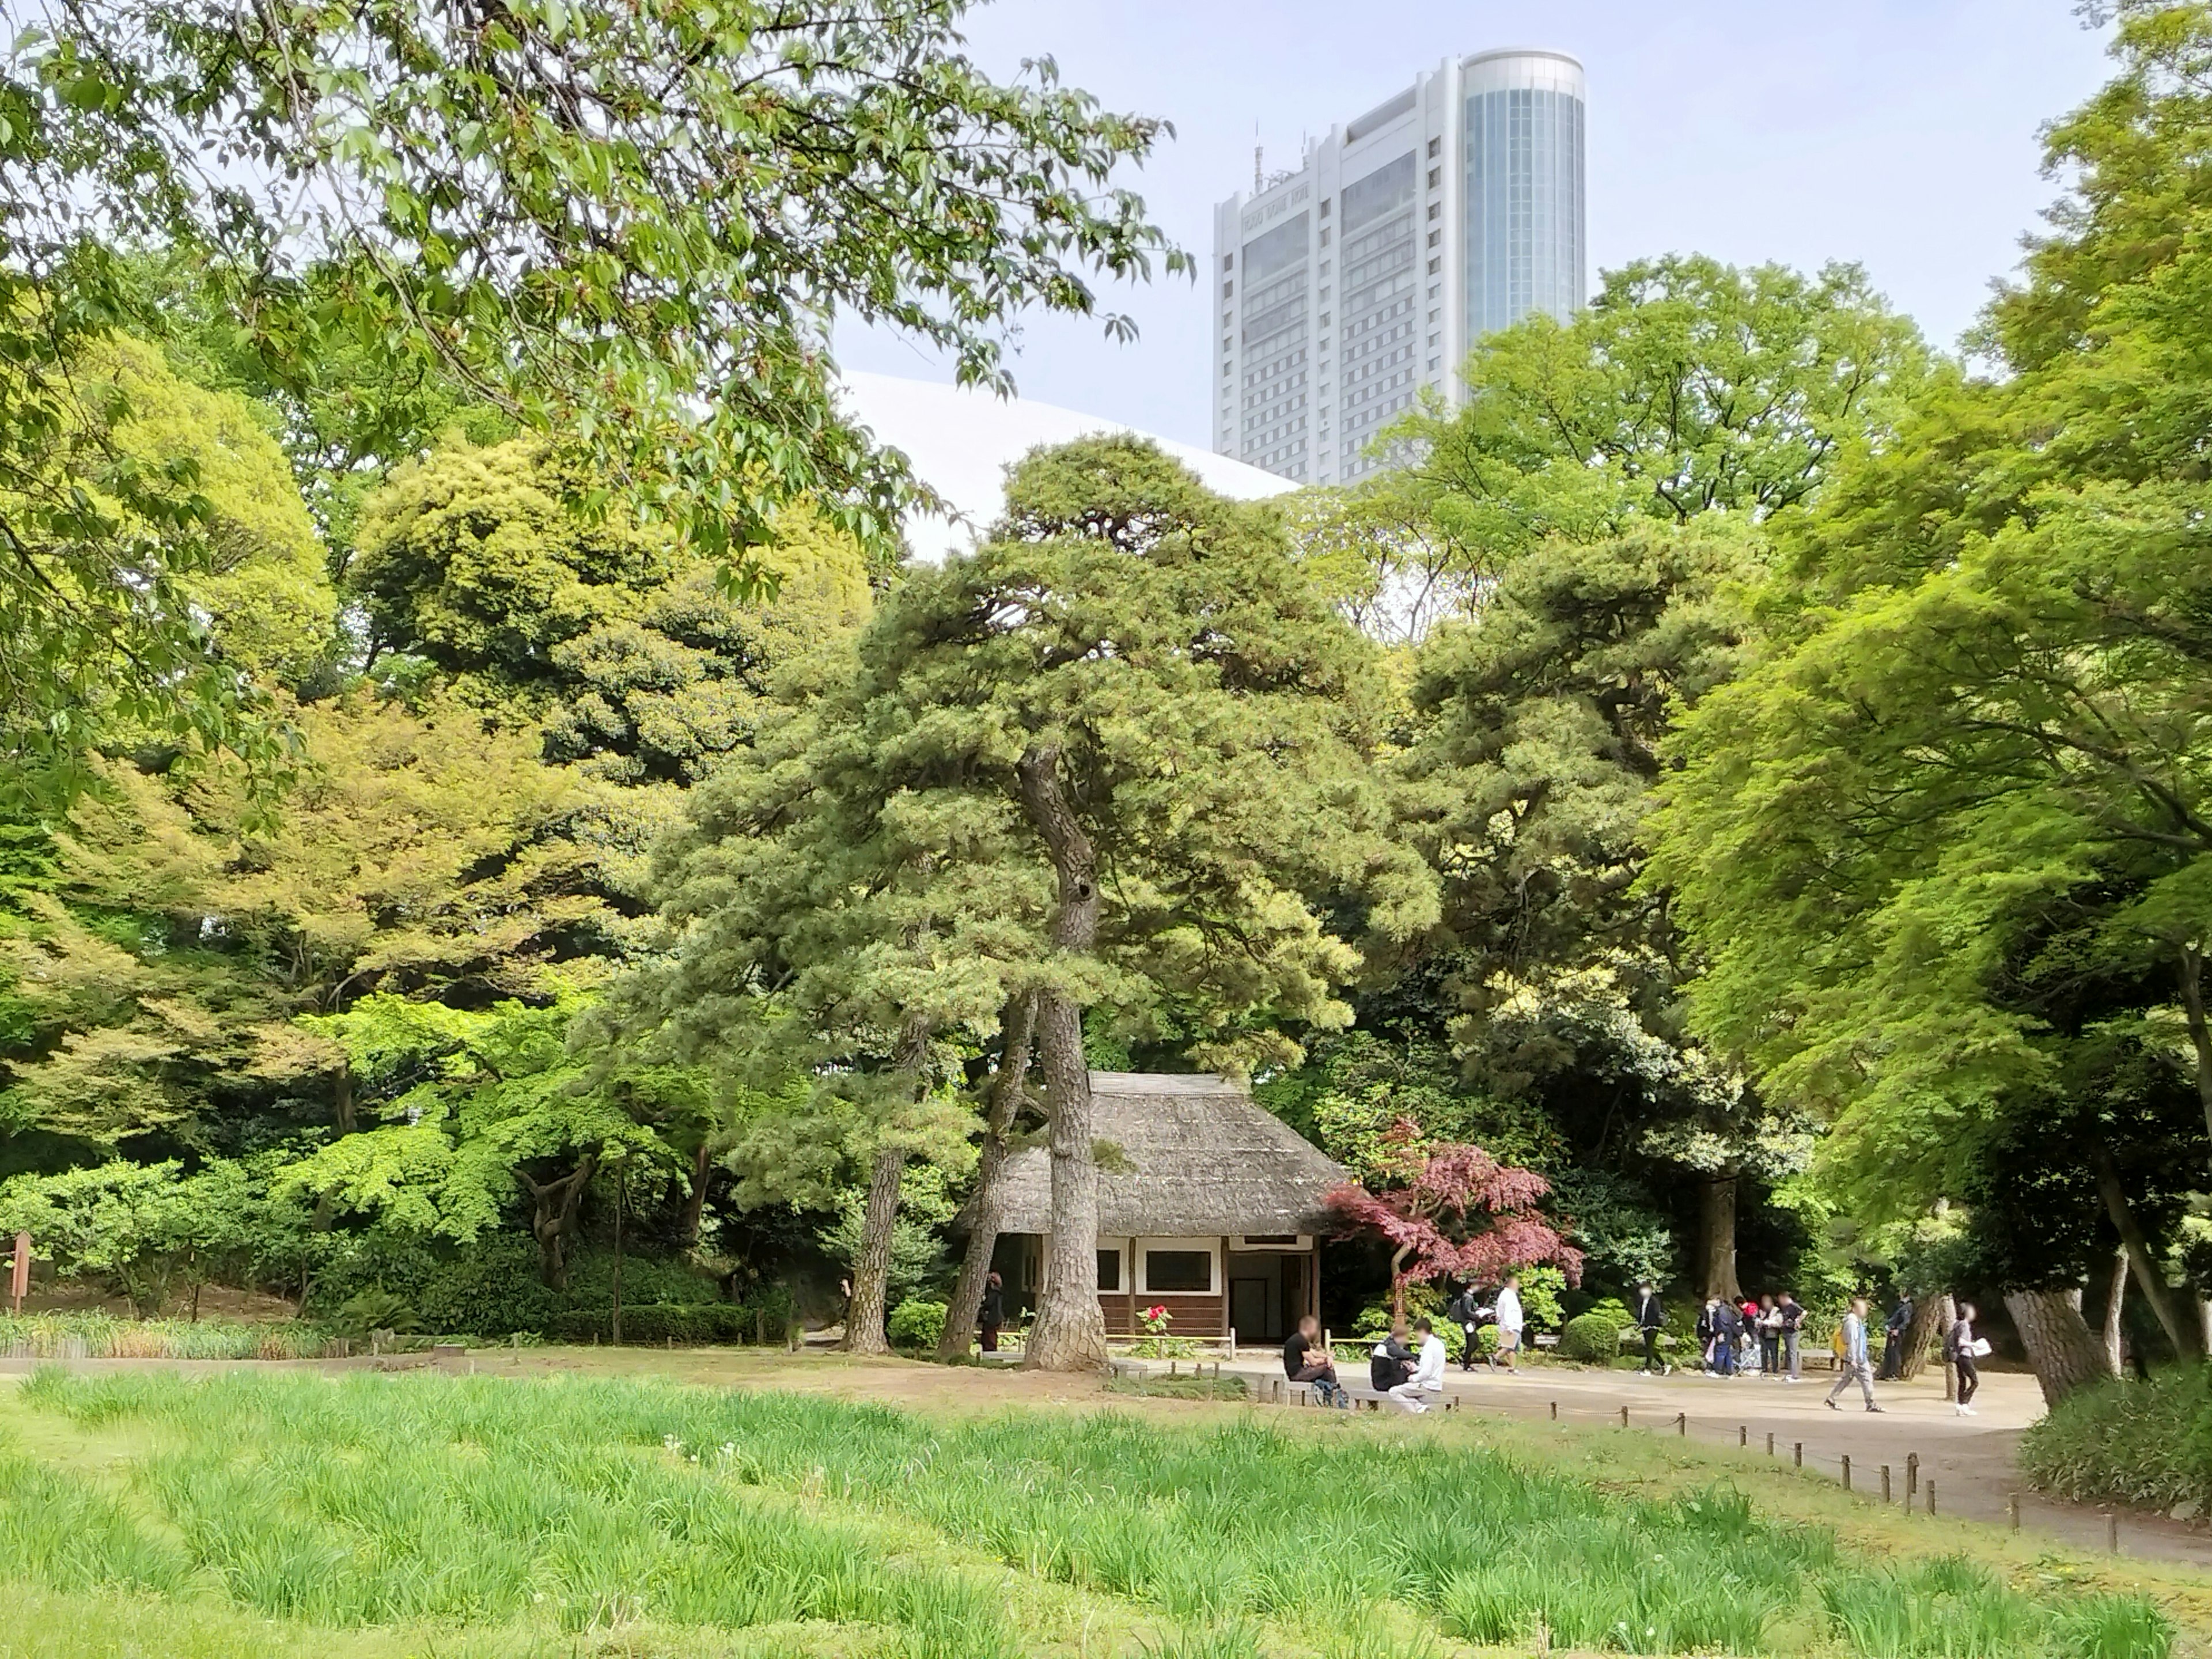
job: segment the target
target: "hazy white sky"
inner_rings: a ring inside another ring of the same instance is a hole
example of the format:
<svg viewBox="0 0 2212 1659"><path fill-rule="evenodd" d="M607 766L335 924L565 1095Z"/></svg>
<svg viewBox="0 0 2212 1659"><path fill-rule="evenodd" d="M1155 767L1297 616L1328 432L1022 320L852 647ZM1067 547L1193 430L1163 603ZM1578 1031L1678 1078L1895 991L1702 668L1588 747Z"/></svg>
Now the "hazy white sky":
<svg viewBox="0 0 2212 1659"><path fill-rule="evenodd" d="M2083 28L2072 0L1553 0L1550 3L1273 0L1002 0L971 13L967 33L978 61L1004 74L1029 55L1056 58L1064 78L1120 108L1167 117L1177 132L1129 182L1173 238L1202 256L1210 249L1212 204L1251 180L1255 125L1271 170L1296 165L1304 137L1349 120L1448 55L1510 45L1563 48L1583 59L1589 79L1589 226L1593 271L1661 252L1704 252L1734 262L1854 260L1940 344L1954 344L2057 189L2039 173L2039 127L2083 100L2109 73L2102 34ZM1117 346L1092 322L1031 319L1012 364L1022 393L1198 445L1207 443L1207 307L1187 279L1158 277L1148 286L1109 289L1105 303L1137 319L1141 339ZM904 342L846 329L839 349L849 368L946 380L950 373Z"/></svg>

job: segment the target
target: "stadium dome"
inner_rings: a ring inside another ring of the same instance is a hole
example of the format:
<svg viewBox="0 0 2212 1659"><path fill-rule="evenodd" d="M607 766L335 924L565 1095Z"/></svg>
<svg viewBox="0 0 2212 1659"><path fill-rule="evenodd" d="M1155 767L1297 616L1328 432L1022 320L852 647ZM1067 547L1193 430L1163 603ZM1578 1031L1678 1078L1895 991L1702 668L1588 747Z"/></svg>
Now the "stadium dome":
<svg viewBox="0 0 2212 1659"><path fill-rule="evenodd" d="M911 514L904 527L915 557L933 562L968 546L1002 511L1005 469L1036 446L1061 443L1088 435L1133 431L1128 426L1026 398L1001 399L988 391L858 372L842 376L847 410L882 444L904 452L917 477L930 486L952 507L952 516ZM1156 435L1140 433L1185 465L1212 489L1237 500L1260 499L1292 490L1291 482L1237 461Z"/></svg>

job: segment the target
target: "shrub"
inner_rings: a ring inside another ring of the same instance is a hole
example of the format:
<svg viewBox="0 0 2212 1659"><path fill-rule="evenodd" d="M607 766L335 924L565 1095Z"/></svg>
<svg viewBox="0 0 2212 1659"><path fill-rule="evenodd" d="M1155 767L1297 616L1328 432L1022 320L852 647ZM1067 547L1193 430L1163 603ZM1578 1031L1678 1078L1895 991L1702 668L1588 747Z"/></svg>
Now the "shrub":
<svg viewBox="0 0 2212 1659"><path fill-rule="evenodd" d="M405 1300L376 1285L356 1293L337 1310L332 1325L339 1333L354 1337L364 1337L376 1331L389 1331L399 1335L421 1331L421 1320Z"/></svg>
<svg viewBox="0 0 2212 1659"><path fill-rule="evenodd" d="M897 1304L888 1322L889 1337L895 1346L912 1352L933 1349L941 1335L949 1314L945 1303L908 1299Z"/></svg>
<svg viewBox="0 0 2212 1659"><path fill-rule="evenodd" d="M1557 1351L1559 1358L1579 1362L1609 1364L1618 1354L1620 1332L1628 1321L1601 1309L1584 1313L1568 1322L1561 1335Z"/></svg>
<svg viewBox="0 0 2212 1659"><path fill-rule="evenodd" d="M2212 1368L2192 1364L2157 1370L2148 1382L2111 1381L2072 1393L2027 1431L2019 1452L2021 1467L2037 1486L2075 1501L2116 1501L2164 1510L2193 1504L2197 1514L2212 1514Z"/></svg>
<svg viewBox="0 0 2212 1659"><path fill-rule="evenodd" d="M749 1340L752 1322L741 1305L725 1302L687 1304L650 1303L633 1306L626 1303L623 1310L623 1339L625 1344L658 1345L667 1341L685 1346L733 1344ZM550 1322L550 1334L567 1342L611 1341L612 1338L611 1306L594 1309L574 1309L556 1313Z"/></svg>
<svg viewBox="0 0 2212 1659"><path fill-rule="evenodd" d="M433 1270L413 1300L424 1329L441 1334L502 1334L522 1330L548 1331L564 1299L544 1285L538 1276L537 1248L530 1239L513 1233L488 1234Z"/></svg>

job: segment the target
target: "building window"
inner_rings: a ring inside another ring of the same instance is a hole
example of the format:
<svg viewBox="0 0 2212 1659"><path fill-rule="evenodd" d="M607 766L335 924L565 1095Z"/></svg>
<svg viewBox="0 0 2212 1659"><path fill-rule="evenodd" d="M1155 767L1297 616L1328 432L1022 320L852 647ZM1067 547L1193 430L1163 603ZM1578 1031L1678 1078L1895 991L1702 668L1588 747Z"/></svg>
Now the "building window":
<svg viewBox="0 0 2212 1659"><path fill-rule="evenodd" d="M1225 281L1223 285L1223 298L1232 297L1234 287L1233 281Z"/></svg>
<svg viewBox="0 0 2212 1659"><path fill-rule="evenodd" d="M1427 274L1435 275L1440 273L1441 264L1441 258L1432 258L1428 260L1427 266Z"/></svg>
<svg viewBox="0 0 2212 1659"><path fill-rule="evenodd" d="M1426 180L1427 188L1433 190L1439 186L1441 179L1441 168L1431 168L1427 171Z"/></svg>
<svg viewBox="0 0 2212 1659"><path fill-rule="evenodd" d="M1102 1291L1119 1291L1122 1289L1121 1279L1122 1253L1119 1246L1111 1249L1101 1248L1097 1252L1097 1288Z"/></svg>
<svg viewBox="0 0 2212 1659"><path fill-rule="evenodd" d="M1428 232L1427 240L1427 246L1432 247L1440 246L1441 234L1440 230Z"/></svg>
<svg viewBox="0 0 2212 1659"><path fill-rule="evenodd" d="M1333 199L1326 198L1319 204L1318 214L1321 218L1329 217Z"/></svg>
<svg viewBox="0 0 2212 1659"><path fill-rule="evenodd" d="M1212 1253L1206 1250L1171 1249L1147 1249L1145 1254L1145 1287L1146 1293L1210 1293L1212 1289Z"/></svg>
<svg viewBox="0 0 2212 1659"><path fill-rule="evenodd" d="M1432 159L1440 155L1441 144L1441 137L1431 137L1427 143L1426 155Z"/></svg>
<svg viewBox="0 0 2212 1659"><path fill-rule="evenodd" d="M1222 266L1224 271L1233 270L1234 266L1234 253L1231 253L1223 255Z"/></svg>
<svg viewBox="0 0 2212 1659"><path fill-rule="evenodd" d="M1433 221L1440 218L1441 208L1441 204L1432 203L1428 205L1425 217L1429 220Z"/></svg>

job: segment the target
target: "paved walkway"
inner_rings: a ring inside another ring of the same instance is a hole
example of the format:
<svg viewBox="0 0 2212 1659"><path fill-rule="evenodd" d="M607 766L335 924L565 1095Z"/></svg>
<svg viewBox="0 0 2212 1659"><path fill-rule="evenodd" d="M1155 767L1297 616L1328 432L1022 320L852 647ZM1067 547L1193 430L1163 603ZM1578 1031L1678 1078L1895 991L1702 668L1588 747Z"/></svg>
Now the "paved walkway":
<svg viewBox="0 0 2212 1659"><path fill-rule="evenodd" d="M1723 1380L1680 1372L1663 1379L1630 1373L1535 1365L1522 1373L1449 1370L1447 1386L1466 1409L1547 1419L1555 1401L1560 1420L1591 1425L1618 1424L1625 1405L1632 1425L1673 1436L1680 1413L1689 1439L1734 1447L1741 1437L1757 1453L1773 1435L1777 1457L1787 1460L1802 1443L1805 1466L1840 1480L1843 1457L1851 1459L1853 1490L1879 1502L1881 1467L1891 1466L1894 1501L1903 1502L1906 1456L1917 1453L1921 1481L1936 1483L1939 1513L2004 1524L2013 1495L2019 1494L2022 1526L2087 1550L2106 1547L2108 1522L2103 1510L2045 1498L2031 1491L2017 1470L2015 1455L2022 1431L2044 1413L2040 1391L2029 1375L1985 1374L1974 1418L1960 1418L1944 1398L1942 1370L1934 1368L1912 1384L1876 1384L1882 1414L1867 1414L1855 1387L1833 1412L1823 1404L1833 1378L1826 1371L1811 1371L1796 1385L1756 1376ZM2153 1515L2122 1510L2119 1544L2124 1555L2212 1566L2212 1530ZM1261 1399L1281 1370L1255 1358L1225 1366L1256 1380Z"/></svg>

